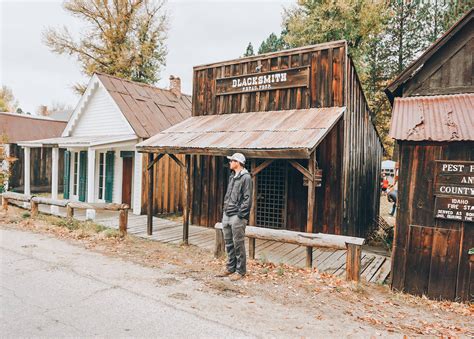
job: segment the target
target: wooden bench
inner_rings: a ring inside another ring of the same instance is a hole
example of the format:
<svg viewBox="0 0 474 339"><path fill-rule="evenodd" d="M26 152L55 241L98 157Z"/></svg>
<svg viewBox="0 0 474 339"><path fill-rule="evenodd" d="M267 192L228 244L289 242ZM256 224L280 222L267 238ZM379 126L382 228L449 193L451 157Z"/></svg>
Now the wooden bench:
<svg viewBox="0 0 474 339"><path fill-rule="evenodd" d="M252 226L247 226L245 231L246 235L249 239L249 254L250 258L255 259L255 240L257 239L274 241L299 245L312 248L317 247L347 250L346 263L346 280L359 282L360 278L361 254L361 247L364 243L365 239L361 238L346 236L318 233L309 233L284 230L278 230ZM215 249L214 254L216 258L223 256L225 247L221 222L215 225L216 234Z"/></svg>

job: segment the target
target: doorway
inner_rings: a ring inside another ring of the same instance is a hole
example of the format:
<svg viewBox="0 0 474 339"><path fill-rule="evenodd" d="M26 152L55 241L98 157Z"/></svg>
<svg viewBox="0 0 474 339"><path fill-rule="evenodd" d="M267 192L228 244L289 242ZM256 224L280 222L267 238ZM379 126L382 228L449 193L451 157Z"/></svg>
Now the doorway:
<svg viewBox="0 0 474 339"><path fill-rule="evenodd" d="M133 161L133 157L124 157L122 158L123 162L122 183L122 203L129 204L127 205L131 206L132 188Z"/></svg>

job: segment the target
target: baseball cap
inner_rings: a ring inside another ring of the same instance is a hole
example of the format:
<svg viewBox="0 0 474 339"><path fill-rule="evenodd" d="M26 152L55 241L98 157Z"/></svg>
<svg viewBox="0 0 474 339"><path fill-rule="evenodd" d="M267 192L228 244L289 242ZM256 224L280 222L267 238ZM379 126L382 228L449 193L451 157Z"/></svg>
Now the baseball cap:
<svg viewBox="0 0 474 339"><path fill-rule="evenodd" d="M246 160L245 156L241 153L235 153L231 156L227 156L227 159L231 160L235 160L243 164L245 164Z"/></svg>

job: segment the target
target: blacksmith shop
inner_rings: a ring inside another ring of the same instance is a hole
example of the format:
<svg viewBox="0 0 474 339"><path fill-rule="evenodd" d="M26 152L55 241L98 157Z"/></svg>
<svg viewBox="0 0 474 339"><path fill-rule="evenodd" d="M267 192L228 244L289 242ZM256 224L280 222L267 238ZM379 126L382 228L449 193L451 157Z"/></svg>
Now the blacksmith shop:
<svg viewBox="0 0 474 339"><path fill-rule="evenodd" d="M254 200L249 225L277 229L364 237L373 225L379 211L379 177L383 148L374 124L357 74L344 40L194 67L192 117L137 145L138 151L149 153L149 164L165 154L185 154L185 162L180 164L186 168L189 185L183 185L187 189L189 217L185 207L185 219L190 218L192 224L212 227L222 218L222 204L229 174L226 156L239 151L249 159L246 164L253 177Z"/></svg>

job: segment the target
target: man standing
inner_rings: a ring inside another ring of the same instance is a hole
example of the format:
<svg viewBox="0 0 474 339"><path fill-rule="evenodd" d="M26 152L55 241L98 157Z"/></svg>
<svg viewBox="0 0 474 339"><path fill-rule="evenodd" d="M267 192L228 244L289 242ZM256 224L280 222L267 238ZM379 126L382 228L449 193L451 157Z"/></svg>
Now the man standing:
<svg viewBox="0 0 474 339"><path fill-rule="evenodd" d="M245 276L246 272L245 228L248 223L252 199L252 182L250 174L244 167L246 160L244 155L240 153L236 153L229 157L228 156L230 168L233 172L229 179L227 190L224 198L223 215L222 223L223 227L223 232L228 259L225 272L219 276L223 277L238 273L230 279L233 280L240 280Z"/></svg>

